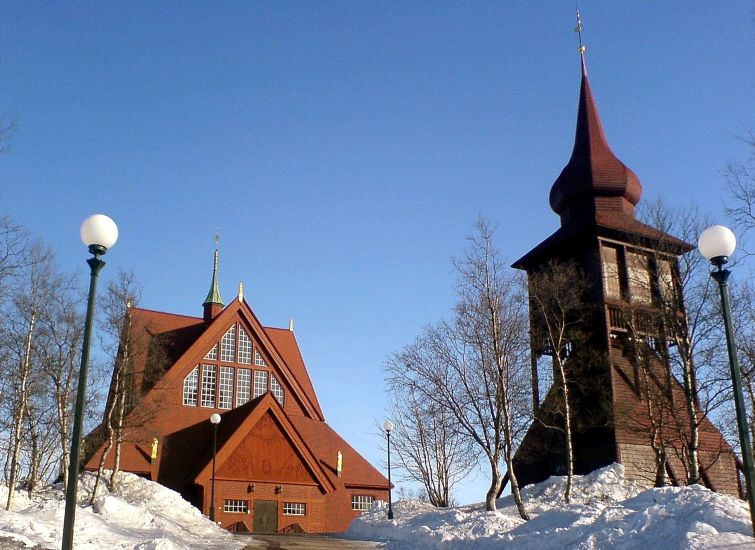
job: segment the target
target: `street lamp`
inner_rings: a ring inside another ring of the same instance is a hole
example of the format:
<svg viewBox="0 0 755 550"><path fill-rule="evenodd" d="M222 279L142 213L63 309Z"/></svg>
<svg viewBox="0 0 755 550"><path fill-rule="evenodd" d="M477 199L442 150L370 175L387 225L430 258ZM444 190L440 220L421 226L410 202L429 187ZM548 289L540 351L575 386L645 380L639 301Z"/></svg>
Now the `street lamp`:
<svg viewBox="0 0 755 550"><path fill-rule="evenodd" d="M718 282L723 309L723 314L736 411L741 450L744 464L744 471L750 509L753 532L755 536L755 471L753 467L753 461L752 448L746 418L746 412L742 390L741 374L737 358L731 314L730 299L727 280L731 272L723 268L736 248L736 238L730 229L719 224L706 229L699 238L698 245L701 254L709 260L717 269L710 274Z"/></svg>
<svg viewBox="0 0 755 550"><path fill-rule="evenodd" d="M390 436L394 426L393 422L389 420L386 420L383 426L387 436L388 471L389 490L388 501L388 519L393 519L392 500L391 473L391 464L390 441Z"/></svg>
<svg viewBox="0 0 755 550"><path fill-rule="evenodd" d="M217 440L217 434L218 426L221 420L221 416L217 413L213 413L210 417L210 421L213 426L213 453L212 468L211 491L211 504L209 517L211 521L215 522L215 468L216 462Z"/></svg>
<svg viewBox="0 0 755 550"><path fill-rule="evenodd" d="M76 402L74 412L74 419L70 452L62 543L62 550L73 550L73 531L75 519L78 478L80 463L80 449L83 420L83 410L85 401L88 369L88 362L98 274L105 264L99 257L115 244L118 238L118 229L113 219L99 213L86 218L81 227L79 235L93 257L87 260L90 270L90 282L83 340Z"/></svg>

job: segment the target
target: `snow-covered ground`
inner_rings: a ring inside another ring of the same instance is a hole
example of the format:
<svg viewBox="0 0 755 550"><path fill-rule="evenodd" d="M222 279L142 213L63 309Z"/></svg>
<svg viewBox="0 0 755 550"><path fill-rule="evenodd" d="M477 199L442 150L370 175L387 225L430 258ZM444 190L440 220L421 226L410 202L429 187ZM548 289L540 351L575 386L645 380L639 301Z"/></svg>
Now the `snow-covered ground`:
<svg viewBox="0 0 755 550"><path fill-rule="evenodd" d="M392 550L465 549L605 549L609 548L678 550L687 549L755 549L751 533L749 512L745 502L698 487L643 490L625 479L622 465L613 465L575 479L572 503L566 506L562 501L565 478L553 478L523 490L531 522L520 520L511 496L499 500L497 512L486 512L482 504L439 510L419 501L399 501L394 506L395 520L388 521L383 503L353 522L346 537L385 542L385 547ZM130 474L123 474L120 488L112 494L101 488L93 506L81 506L77 509L75 539L76 550L128 549L132 550L237 549L255 542L249 537L237 538L213 524L176 493L157 484ZM59 548L63 521L64 497L61 485L45 489L29 500L24 493L16 493L12 511L0 510L0 548ZM79 487L82 501L91 492L93 475L84 473ZM5 503L8 490L0 485L0 505Z"/></svg>
<svg viewBox="0 0 755 550"><path fill-rule="evenodd" d="M239 548L253 541L236 539L228 532L212 523L177 493L158 484L123 472L118 490L110 494L101 483L93 506L79 506L76 513L74 543L76 550L130 549L135 550L218 549L228 550ZM47 488L29 499L25 493L16 492L11 512L5 510L7 487L0 487L0 548L9 547L15 541L14 547L60 548L65 505L64 488L59 485ZM79 502L83 503L91 492L94 476L89 473L84 473L79 484Z"/></svg>
<svg viewBox="0 0 755 550"><path fill-rule="evenodd" d="M511 496L498 500L498 511L486 512L482 504L440 510L420 501L399 501L394 506L394 520L387 520L385 506L378 506L353 522L347 536L356 539L386 541L389 549L415 550L436 549L450 550L455 549L602 549L612 548L631 549L754 549L748 505L738 499L712 492L702 487L679 488L673 487L645 490L625 480L623 466L615 464L584 476L577 476L574 481L572 504L566 505L562 500L565 478L557 477L524 489L527 511L533 517L528 523L520 519Z"/></svg>

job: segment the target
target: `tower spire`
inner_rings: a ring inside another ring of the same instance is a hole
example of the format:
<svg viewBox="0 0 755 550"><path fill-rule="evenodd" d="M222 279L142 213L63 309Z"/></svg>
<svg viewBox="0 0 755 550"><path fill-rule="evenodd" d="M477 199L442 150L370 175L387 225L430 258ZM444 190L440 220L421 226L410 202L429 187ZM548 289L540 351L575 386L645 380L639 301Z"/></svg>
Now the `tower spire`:
<svg viewBox="0 0 755 550"><path fill-rule="evenodd" d="M224 304L223 300L220 294L218 280L219 254L219 246L220 234L218 229L215 236L215 246L212 278L211 285L207 295L203 303L204 311L203 319L208 322L223 308Z"/></svg>
<svg viewBox="0 0 755 550"><path fill-rule="evenodd" d="M605 134L587 75L584 57L585 47L581 38L582 24L581 16L577 10L577 26L575 30L579 35L579 51L581 58L581 84L574 145L571 158L551 188L550 197L551 208L560 215L562 225L579 225L595 220L598 213L611 211L634 217L634 207L639 201L642 191L641 183L635 173L621 162L612 151Z"/></svg>

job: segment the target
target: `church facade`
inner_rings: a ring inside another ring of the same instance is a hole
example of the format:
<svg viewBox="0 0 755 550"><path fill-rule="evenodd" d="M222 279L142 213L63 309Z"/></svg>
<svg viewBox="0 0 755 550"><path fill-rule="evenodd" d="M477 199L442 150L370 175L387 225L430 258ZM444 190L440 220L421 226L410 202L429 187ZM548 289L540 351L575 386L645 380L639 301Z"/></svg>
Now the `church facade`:
<svg viewBox="0 0 755 550"><path fill-rule="evenodd" d="M351 520L377 500L388 500L389 481L346 442L326 422L291 326L287 329L263 327L240 291L238 297L225 306L218 291L216 250L212 284L204 305L204 317L193 317L132 307L127 310L116 369L103 423L89 435L85 469L112 468L118 459L121 470L135 473L178 491L206 515L211 516L214 477L214 518L222 526L235 531L265 532L336 532L346 530ZM122 446L117 457L106 426L116 423L118 391L125 392ZM216 426L209 419L215 412L221 416ZM213 445L216 450L213 472Z"/></svg>
<svg viewBox="0 0 755 550"><path fill-rule="evenodd" d="M672 358L683 359L688 334L678 259L694 247L635 218L635 209L643 190L638 176L615 156L607 141L590 86L582 52L582 73L575 139L571 157L550 190L550 205L561 221L558 230L513 264L531 278L554 262L576 265L586 284L584 307L591 313L586 327L589 350L564 348L572 413L571 424L575 474L584 474L617 461L625 466L626 476L647 486L658 484L685 485L689 477L691 438L695 437L691 419L696 418L698 443L699 481L714 490L742 496L738 473L738 459L726 440L705 415L696 394L694 375L686 383L672 367ZM537 394L537 379L553 360L547 341L539 341L542 320L531 311L531 335L534 420L514 458L514 470L521 485L542 481L552 475L566 475L563 399L559 384L553 384L543 397ZM686 397L692 393L696 407L691 411Z"/></svg>

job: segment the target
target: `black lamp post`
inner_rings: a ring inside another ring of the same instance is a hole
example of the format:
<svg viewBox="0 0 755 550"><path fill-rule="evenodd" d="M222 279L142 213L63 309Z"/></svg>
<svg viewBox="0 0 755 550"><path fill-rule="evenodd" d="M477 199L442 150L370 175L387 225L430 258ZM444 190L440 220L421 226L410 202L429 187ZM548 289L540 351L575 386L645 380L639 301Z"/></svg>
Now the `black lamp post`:
<svg viewBox="0 0 755 550"><path fill-rule="evenodd" d="M717 225L706 229L699 238L698 247L702 255L709 259L717 269L710 274L718 282L723 309L723 314L735 404L746 486L748 496L753 533L755 537L755 470L753 466L753 457L749 431L747 424L740 369L738 363L731 314L730 299L727 281L731 271L723 268L734 251L736 246L736 239L732 231L723 226Z"/></svg>
<svg viewBox="0 0 755 550"><path fill-rule="evenodd" d="M215 522L215 470L216 462L217 440L217 434L218 426L221 420L221 415L215 413L210 416L210 421L213 425L213 451L212 468L211 491L211 504L209 517L211 521Z"/></svg>
<svg viewBox="0 0 755 550"><path fill-rule="evenodd" d="M391 463L390 440L391 431L393 430L394 426L391 420L386 420L383 426L387 436L387 444L388 466L388 477L389 485L388 506L389 504L388 513L388 519L393 519L394 517L392 507L392 498L391 475Z"/></svg>
<svg viewBox="0 0 755 550"><path fill-rule="evenodd" d="M102 214L96 214L87 218L83 223L80 230L81 239L93 255L87 262L90 267L90 282L78 384L70 451L62 543L62 550L73 550L73 531L75 519L78 478L80 463L80 450L83 422L83 412L86 395L89 353L98 274L105 264L100 258L118 239L118 229L112 219Z"/></svg>

